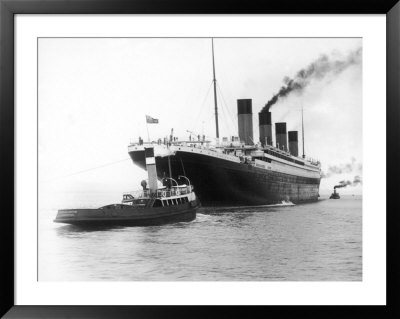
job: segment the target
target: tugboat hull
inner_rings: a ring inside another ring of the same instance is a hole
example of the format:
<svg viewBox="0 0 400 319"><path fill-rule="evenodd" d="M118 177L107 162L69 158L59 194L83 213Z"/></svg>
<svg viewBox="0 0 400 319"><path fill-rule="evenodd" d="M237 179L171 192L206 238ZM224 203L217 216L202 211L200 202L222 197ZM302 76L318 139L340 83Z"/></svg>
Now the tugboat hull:
<svg viewBox="0 0 400 319"><path fill-rule="evenodd" d="M153 207L149 208L143 207L133 207L129 205L118 204L113 207L108 206L104 208L94 209L67 209L59 210L56 218L54 222L59 223L63 223L86 226L93 225L109 225L132 226L143 226L158 225L176 222L186 222L194 220L196 217L196 212L200 205L198 200L174 206L172 211L170 207Z"/></svg>

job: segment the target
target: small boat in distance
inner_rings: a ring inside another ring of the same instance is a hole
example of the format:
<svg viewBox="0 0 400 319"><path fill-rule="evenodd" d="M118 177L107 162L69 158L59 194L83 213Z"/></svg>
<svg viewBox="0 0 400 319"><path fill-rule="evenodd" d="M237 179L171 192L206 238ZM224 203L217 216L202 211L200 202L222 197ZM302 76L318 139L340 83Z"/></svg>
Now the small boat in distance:
<svg viewBox="0 0 400 319"><path fill-rule="evenodd" d="M334 192L331 194L330 199L340 199L340 197L339 193L336 192L336 186L334 189Z"/></svg>
<svg viewBox="0 0 400 319"><path fill-rule="evenodd" d="M123 194L123 198L122 203L108 205L95 209L63 209L59 210L54 222L86 226L97 225L143 226L164 224L174 222L191 221L196 218L196 211L200 207L200 203L195 194L188 178L182 175L181 178L188 182L188 185L184 184L179 185L174 179L168 177L164 178L165 184L162 188L157 188L157 179L153 148L150 147L146 149L146 164L149 177L149 188L147 188L147 183L142 181L143 190L136 191ZM174 187L171 182L176 182Z"/></svg>

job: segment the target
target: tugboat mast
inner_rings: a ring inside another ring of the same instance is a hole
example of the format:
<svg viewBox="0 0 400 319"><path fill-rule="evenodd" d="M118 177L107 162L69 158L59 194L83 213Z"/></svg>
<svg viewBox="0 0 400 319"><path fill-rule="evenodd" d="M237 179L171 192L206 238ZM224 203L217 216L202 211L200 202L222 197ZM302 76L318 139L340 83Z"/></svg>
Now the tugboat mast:
<svg viewBox="0 0 400 319"><path fill-rule="evenodd" d="M213 70L213 76L214 94L215 113L216 131L216 137L219 138L219 134L218 117L218 108L217 103L216 86L215 67L214 55L214 51L213 38L212 39L212 52Z"/></svg>

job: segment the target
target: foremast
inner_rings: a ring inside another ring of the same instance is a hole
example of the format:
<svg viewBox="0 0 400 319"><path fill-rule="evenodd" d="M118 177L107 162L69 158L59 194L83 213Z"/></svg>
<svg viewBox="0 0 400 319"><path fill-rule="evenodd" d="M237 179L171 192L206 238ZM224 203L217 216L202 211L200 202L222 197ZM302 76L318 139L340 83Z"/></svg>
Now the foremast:
<svg viewBox="0 0 400 319"><path fill-rule="evenodd" d="M212 53L213 71L213 77L214 95L214 99L215 113L216 131L216 138L219 139L219 134L218 115L218 107L217 102L216 85L215 66L214 56L214 52L213 37L212 40Z"/></svg>

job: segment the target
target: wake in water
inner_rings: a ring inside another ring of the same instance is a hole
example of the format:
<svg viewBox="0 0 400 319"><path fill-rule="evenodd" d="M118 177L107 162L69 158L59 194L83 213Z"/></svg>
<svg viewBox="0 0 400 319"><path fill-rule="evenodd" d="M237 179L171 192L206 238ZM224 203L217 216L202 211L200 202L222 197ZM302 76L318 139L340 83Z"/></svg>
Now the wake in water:
<svg viewBox="0 0 400 319"><path fill-rule="evenodd" d="M295 206L295 204L290 201L287 201L283 200L280 204L270 205L269 205L270 207L279 206Z"/></svg>
<svg viewBox="0 0 400 319"><path fill-rule="evenodd" d="M291 206L295 206L294 202L284 200L280 203L267 205L260 205L238 206L213 206L203 207L198 210L198 214L208 214L214 212L216 213L221 212L234 212L239 210L240 212L244 212L244 210L252 210L262 208L284 207Z"/></svg>
<svg viewBox="0 0 400 319"><path fill-rule="evenodd" d="M284 199L281 203L266 205L257 205L239 206L230 206L212 207L205 207L207 208L219 210L220 209L244 209L253 208L272 207L293 206L295 206L295 204L290 201L286 201Z"/></svg>

